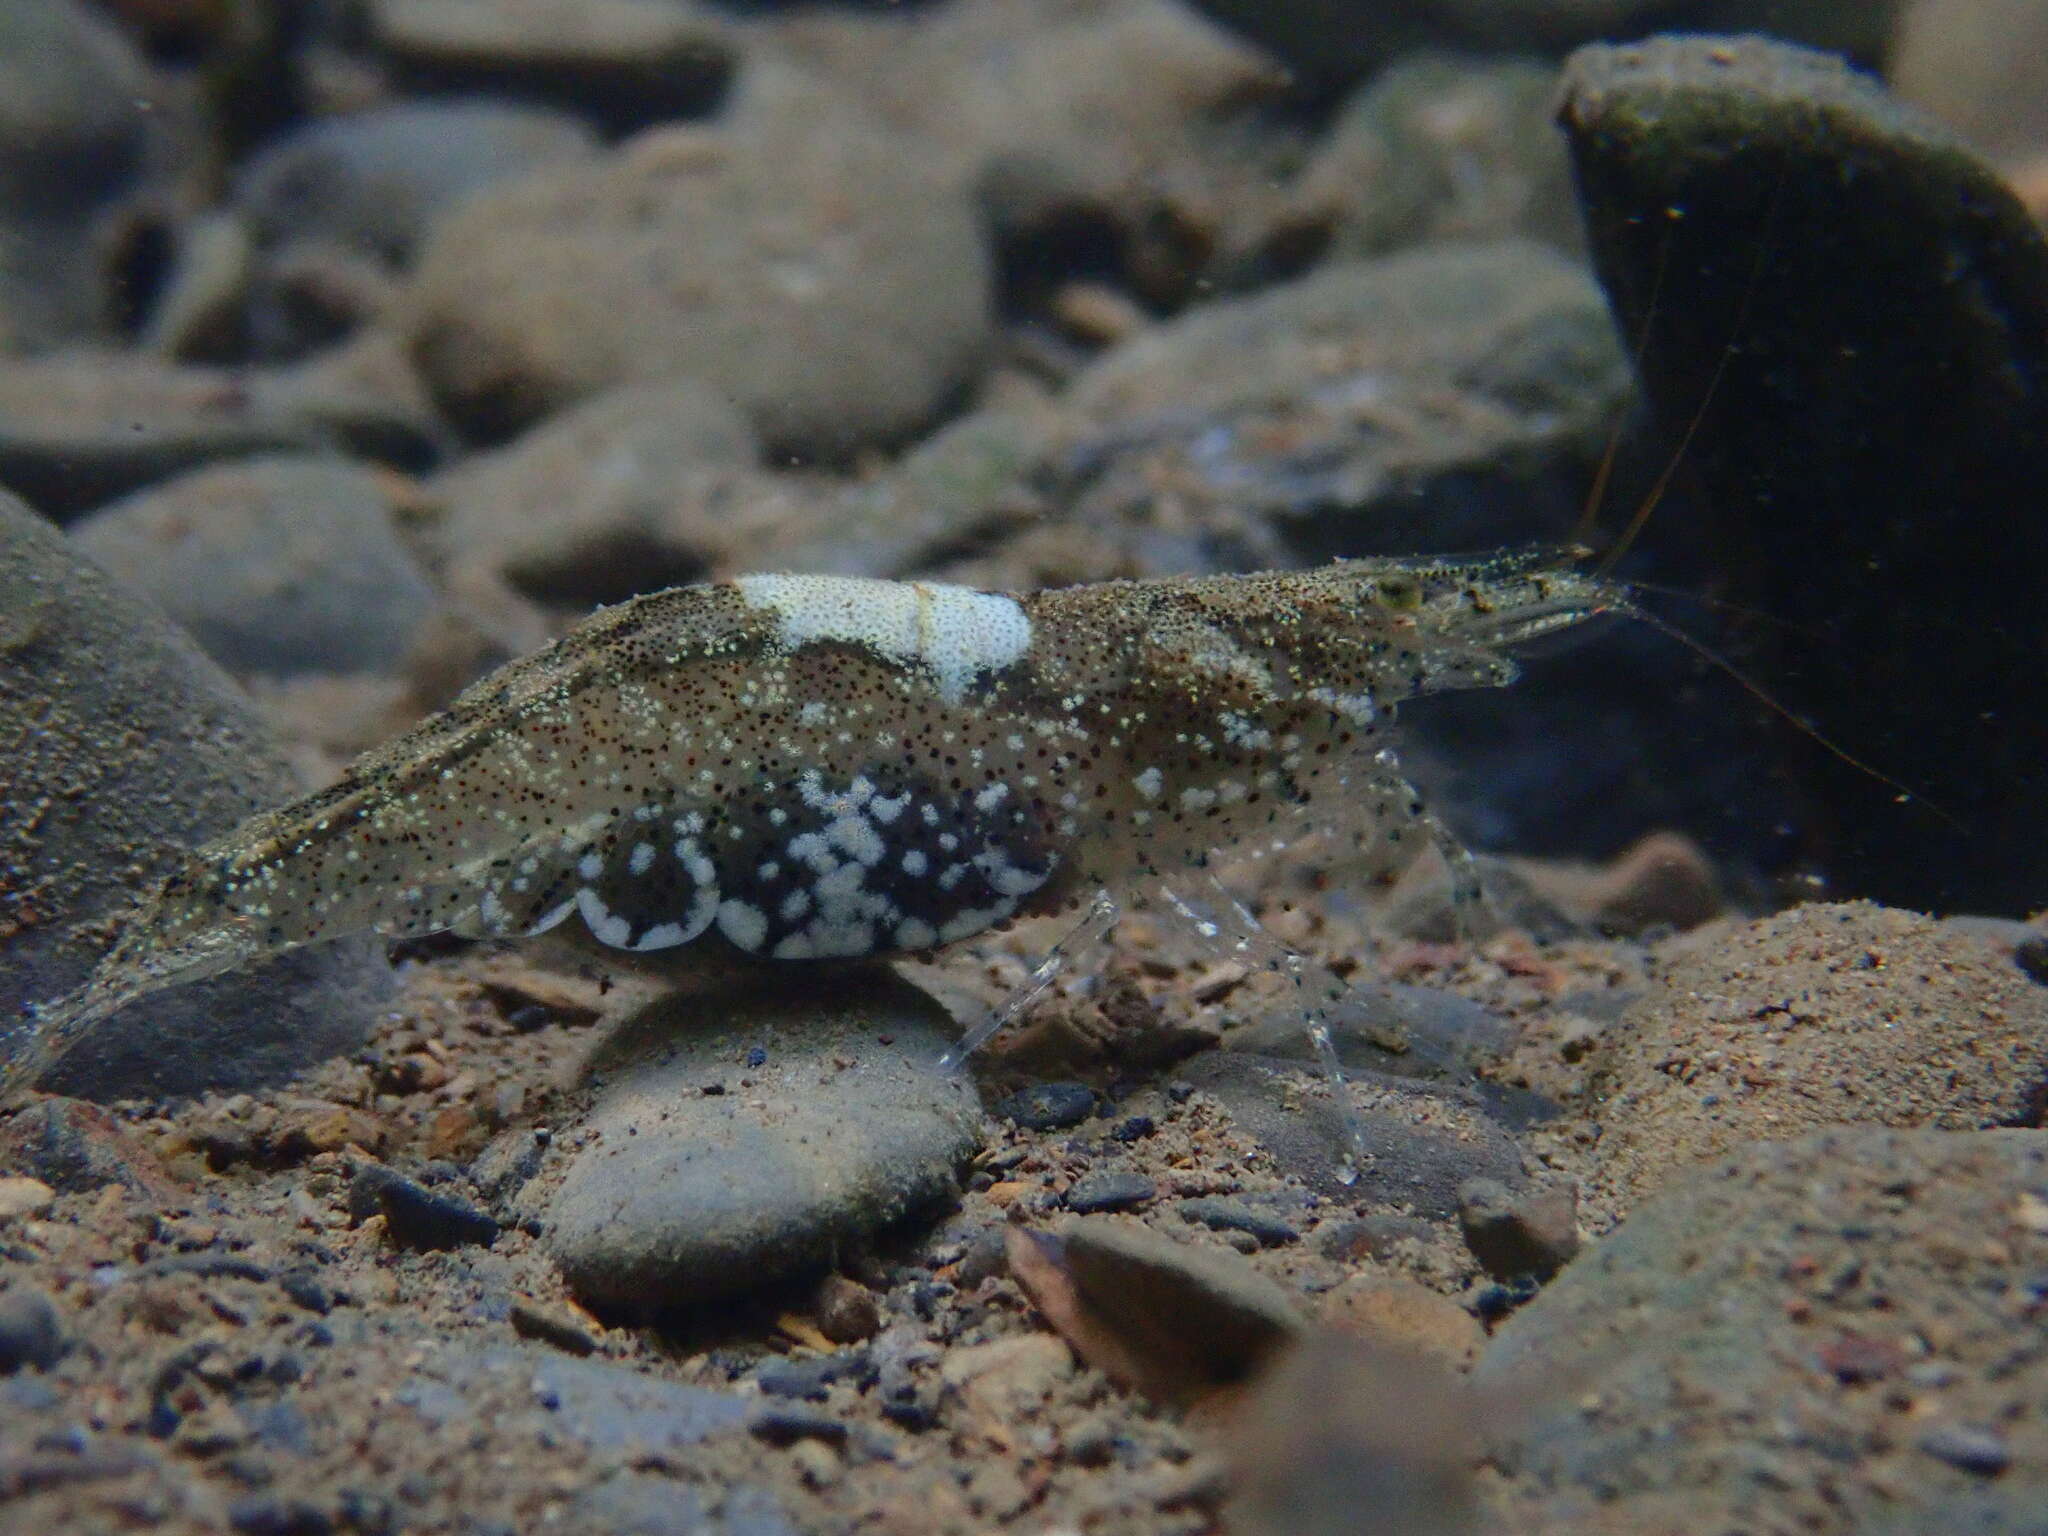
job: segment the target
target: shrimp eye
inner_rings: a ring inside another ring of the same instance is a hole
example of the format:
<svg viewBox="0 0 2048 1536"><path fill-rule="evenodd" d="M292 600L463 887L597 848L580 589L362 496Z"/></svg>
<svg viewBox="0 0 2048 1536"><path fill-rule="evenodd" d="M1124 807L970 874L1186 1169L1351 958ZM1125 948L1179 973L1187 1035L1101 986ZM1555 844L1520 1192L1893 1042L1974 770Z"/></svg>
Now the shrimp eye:
<svg viewBox="0 0 2048 1536"><path fill-rule="evenodd" d="M1422 605L1422 587L1418 578L1406 573L1392 573L1377 579L1375 596L1381 605L1396 612L1414 611Z"/></svg>

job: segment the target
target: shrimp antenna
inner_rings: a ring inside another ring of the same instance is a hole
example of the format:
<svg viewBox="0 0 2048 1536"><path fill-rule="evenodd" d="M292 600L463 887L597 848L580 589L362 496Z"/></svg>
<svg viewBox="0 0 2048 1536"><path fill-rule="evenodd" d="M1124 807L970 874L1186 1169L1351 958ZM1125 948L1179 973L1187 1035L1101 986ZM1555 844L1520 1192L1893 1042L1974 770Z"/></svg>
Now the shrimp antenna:
<svg viewBox="0 0 2048 1536"><path fill-rule="evenodd" d="M1807 736L1833 757L1892 790L1902 802L1921 805L1960 835L1968 836L1968 827L1956 816L1899 780L1848 751L1746 674L1740 667L1700 640L1651 611L1629 602L1616 602L1610 609L1644 623L1736 682L1746 693Z"/></svg>
<svg viewBox="0 0 2048 1536"><path fill-rule="evenodd" d="M1727 341L1720 351L1707 386L1678 443L1651 488L1632 515L1621 536L1600 560L1594 572L1600 578L1611 577L1669 490L1721 388L1751 314L1782 207L1787 178L1782 174L1774 185L1750 270ZM1682 208L1673 205L1665 210L1667 221L1635 361L1637 377L1640 381L1668 267L1673 227L1686 214ZM1603 495L1619 440L1619 427L1595 481L1597 493Z"/></svg>
<svg viewBox="0 0 2048 1536"><path fill-rule="evenodd" d="M1628 412L1624 411L1611 428L1593 479L1570 540L1574 546L1587 546L1593 539L1617 463ZM1643 325L1633 353L1627 399L1632 405L1639 391L1650 338L1658 310L1669 261L1672 235L1668 221L1658 248L1658 257ZM1667 220L1674 220L1678 215L1676 210L1666 209Z"/></svg>
<svg viewBox="0 0 2048 1536"><path fill-rule="evenodd" d="M1631 579L1625 584L1630 592L1649 594L1691 604L1716 612L1736 616L1818 644L1826 644L1830 637L1820 630L1808 625L1800 624L1763 609L1680 587Z"/></svg>

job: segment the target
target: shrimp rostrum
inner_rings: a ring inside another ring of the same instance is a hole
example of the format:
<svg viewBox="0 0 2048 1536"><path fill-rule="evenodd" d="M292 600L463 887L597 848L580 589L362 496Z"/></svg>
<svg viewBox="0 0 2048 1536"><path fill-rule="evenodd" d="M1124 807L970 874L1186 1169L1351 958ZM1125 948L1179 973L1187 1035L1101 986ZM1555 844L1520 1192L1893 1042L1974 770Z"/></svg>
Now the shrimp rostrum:
<svg viewBox="0 0 2048 1536"><path fill-rule="evenodd" d="M659 592L599 612L554 644L477 682L446 711L358 760L335 785L261 816L197 850L125 920L115 945L80 991L30 1012L10 1044L6 1092L29 1086L99 1019L146 992L358 930L513 939L559 930L603 949L644 955L690 945L765 964L923 955L1022 917L1079 908L1101 916L1121 894L1201 868L1218 849L1279 843L1328 823L1389 840L1430 826L1385 739L1391 705L1419 694L1510 683L1516 644L1626 605L1623 590L1547 548L1468 559L1352 559L1309 571L1113 582L1013 595L924 582L772 574Z"/></svg>

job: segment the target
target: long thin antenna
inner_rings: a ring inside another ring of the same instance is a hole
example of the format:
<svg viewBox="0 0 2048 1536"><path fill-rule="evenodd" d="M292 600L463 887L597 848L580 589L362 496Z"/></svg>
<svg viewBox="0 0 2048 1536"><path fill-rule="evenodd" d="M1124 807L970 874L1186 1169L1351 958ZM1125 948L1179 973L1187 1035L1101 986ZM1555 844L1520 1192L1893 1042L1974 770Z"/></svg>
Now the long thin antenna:
<svg viewBox="0 0 2048 1536"><path fill-rule="evenodd" d="M1903 783L1849 752L1743 672L1738 666L1701 641L1652 612L1627 602L1612 603L1611 610L1647 624L1736 682L1746 693L1797 729L1838 760L1894 791L1902 802L1921 805L1961 835L1968 836L1968 827L1956 816Z"/></svg>
<svg viewBox="0 0 2048 1536"><path fill-rule="evenodd" d="M1572 543L1582 545L1592 542L1617 462L1628 414L1625 409L1611 429L1593 480L1571 538ZM1631 362L1631 374L1628 396L1631 406L1639 390L1651 335L1660 306L1671 246L1671 222L1678 216L1676 210L1666 209L1667 219L1646 311Z"/></svg>
<svg viewBox="0 0 2048 1536"><path fill-rule="evenodd" d="M1756 246L1756 250L1727 342L1721 347L1709 383L1682 436L1644 500L1638 506L1619 539L1601 559L1594 573L1602 578L1610 577L1661 503L1687 457L1698 432L1718 394L1747 325L1760 286L1765 262L1774 246L1774 236L1790 171L1777 177ZM1664 280L1673 228L1685 211L1676 206L1666 208L1667 226L1661 248L1650 313L1645 320L1642 351L1638 354L1638 371L1646 352L1657 299Z"/></svg>

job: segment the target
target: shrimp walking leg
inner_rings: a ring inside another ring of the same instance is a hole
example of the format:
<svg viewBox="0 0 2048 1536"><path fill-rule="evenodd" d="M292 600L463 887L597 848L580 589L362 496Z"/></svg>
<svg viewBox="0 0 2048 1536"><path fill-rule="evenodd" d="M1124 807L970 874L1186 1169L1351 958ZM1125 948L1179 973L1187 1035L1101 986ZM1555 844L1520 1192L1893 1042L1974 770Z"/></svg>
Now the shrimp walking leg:
<svg viewBox="0 0 2048 1536"><path fill-rule="evenodd" d="M1353 1183L1371 1158L1361 1121L1352 1103L1330 1027L1330 1005L1345 997L1350 986L1318 962L1276 938L1212 876L1208 878L1213 891L1207 899L1189 896L1179 889L1162 884L1157 887L1158 906L1179 916L1200 937L1220 953L1286 975L1303 992L1305 1032L1319 1068L1329 1085L1343 1122L1345 1151L1337 1173L1342 1183Z"/></svg>
<svg viewBox="0 0 2048 1536"><path fill-rule="evenodd" d="M1048 952L1024 981L941 1056L938 1065L943 1072L961 1070L968 1056L1029 1010L1060 976L1106 939L1121 917L1121 907L1107 891L1099 891L1084 915Z"/></svg>

